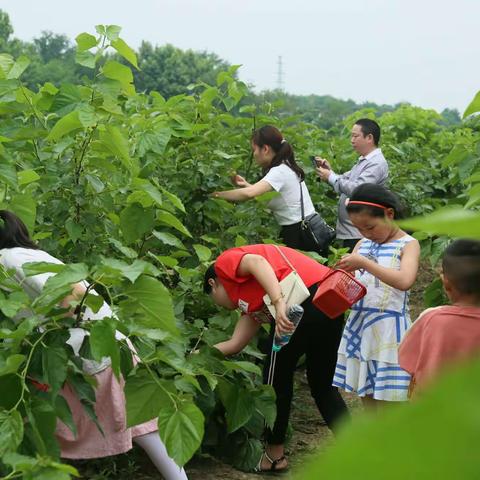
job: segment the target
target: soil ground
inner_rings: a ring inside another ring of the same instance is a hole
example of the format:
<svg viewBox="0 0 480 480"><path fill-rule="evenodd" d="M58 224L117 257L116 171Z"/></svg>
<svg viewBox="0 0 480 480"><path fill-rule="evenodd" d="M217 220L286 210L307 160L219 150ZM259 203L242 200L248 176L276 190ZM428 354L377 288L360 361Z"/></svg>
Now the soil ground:
<svg viewBox="0 0 480 480"><path fill-rule="evenodd" d="M320 455L333 443L333 436L325 425L310 395L304 370L300 368L296 373L295 384L295 392L291 417L293 432L286 451L290 466L289 472L281 477L286 480L296 478L295 473L309 455ZM123 479L134 480L157 480L161 478L146 456L140 449L136 448L126 455L76 464L83 478L91 480ZM263 475L242 472L223 462L211 456L197 456L186 467L189 480L251 480L263 478L271 478L271 475ZM422 263L417 281L411 292L410 302L412 319L416 318L423 309L423 293L425 289L431 282L435 274L428 264ZM361 414L362 406L357 396L342 393L353 416Z"/></svg>

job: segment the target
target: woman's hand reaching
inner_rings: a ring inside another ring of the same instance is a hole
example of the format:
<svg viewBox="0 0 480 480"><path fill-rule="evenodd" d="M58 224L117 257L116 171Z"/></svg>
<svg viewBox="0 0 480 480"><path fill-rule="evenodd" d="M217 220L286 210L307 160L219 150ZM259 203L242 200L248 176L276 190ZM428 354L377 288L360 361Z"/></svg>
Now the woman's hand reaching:
<svg viewBox="0 0 480 480"><path fill-rule="evenodd" d="M243 188L250 186L250 185L245 179L245 178L240 175L236 174L231 176L231 180L232 184L238 187Z"/></svg>
<svg viewBox="0 0 480 480"><path fill-rule="evenodd" d="M336 263L335 268L344 270L348 272L352 272L359 269L365 268L365 263L366 259L364 256L357 254L346 254Z"/></svg>

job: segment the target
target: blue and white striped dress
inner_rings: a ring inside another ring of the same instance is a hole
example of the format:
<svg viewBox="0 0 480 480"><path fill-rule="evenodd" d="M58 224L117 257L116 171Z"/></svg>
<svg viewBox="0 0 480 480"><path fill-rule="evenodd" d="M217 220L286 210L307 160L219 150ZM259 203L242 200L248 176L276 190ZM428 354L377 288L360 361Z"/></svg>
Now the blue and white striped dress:
<svg viewBox="0 0 480 480"><path fill-rule="evenodd" d="M337 364L333 381L333 385L350 392L355 392L361 397L369 395L378 400L395 401L406 401L411 376L398 366L398 346L411 324L408 303L409 293L388 286L366 271L357 271L356 276L367 288L367 295L351 308L351 312L347 320L338 352ZM384 244L379 244L366 239L362 241L358 253L371 259L384 267L399 269L402 251L405 245L414 239L410 236L406 235L401 238Z"/></svg>

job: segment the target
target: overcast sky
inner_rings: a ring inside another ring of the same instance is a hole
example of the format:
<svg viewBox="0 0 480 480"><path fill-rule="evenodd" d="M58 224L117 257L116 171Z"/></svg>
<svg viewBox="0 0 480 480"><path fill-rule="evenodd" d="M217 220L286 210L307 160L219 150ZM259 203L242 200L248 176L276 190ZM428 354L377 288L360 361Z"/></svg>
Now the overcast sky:
<svg viewBox="0 0 480 480"><path fill-rule="evenodd" d="M232 64L242 64L239 78L255 85L258 90L276 88L278 57L282 55L285 91L297 94L329 94L339 98L386 103L405 101L428 108L457 108L462 112L480 88L480 0L191 0L0 0L0 8L9 13L16 37L29 41L43 30L66 34L72 39L83 30L93 33L95 24L116 24L122 26L122 38L133 47L138 47L143 39L159 45L170 43L183 49L206 50L215 53Z"/></svg>

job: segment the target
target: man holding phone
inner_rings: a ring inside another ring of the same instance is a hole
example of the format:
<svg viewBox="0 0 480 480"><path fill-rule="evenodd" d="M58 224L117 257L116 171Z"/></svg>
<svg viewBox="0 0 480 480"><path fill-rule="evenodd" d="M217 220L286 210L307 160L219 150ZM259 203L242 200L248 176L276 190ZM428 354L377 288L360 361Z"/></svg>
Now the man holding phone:
<svg viewBox="0 0 480 480"><path fill-rule="evenodd" d="M354 150L361 155L351 170L343 174L335 173L326 159L315 157L316 173L321 180L329 183L340 196L338 208L338 216L336 230L338 239L342 241L342 245L352 251L357 242L363 237L353 225L349 219L346 209L346 201L350 196L355 188L364 183L385 184L388 178L388 164L378 146L380 138L380 126L373 120L364 118L357 121L354 125L351 132L351 143Z"/></svg>

